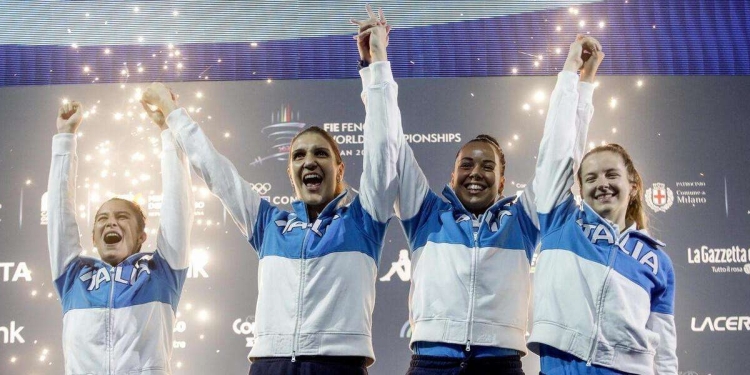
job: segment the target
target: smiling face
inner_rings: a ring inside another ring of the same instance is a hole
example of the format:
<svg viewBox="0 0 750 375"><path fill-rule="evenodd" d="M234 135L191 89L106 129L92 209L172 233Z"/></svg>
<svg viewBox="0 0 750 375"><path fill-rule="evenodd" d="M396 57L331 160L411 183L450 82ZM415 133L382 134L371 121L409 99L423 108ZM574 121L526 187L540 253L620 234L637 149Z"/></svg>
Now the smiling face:
<svg viewBox="0 0 750 375"><path fill-rule="evenodd" d="M627 169L622 156L612 151L601 151L587 155L581 165L581 193L585 202L590 206L602 217L617 224L622 231L626 223L626 215L628 207L636 188L634 183L630 181Z"/></svg>
<svg viewBox="0 0 750 375"><path fill-rule="evenodd" d="M457 156L450 184L458 198L467 210L476 215L480 215L495 202L497 198L502 192L504 185L504 170L497 153L489 143L480 141L473 141L465 144Z"/></svg>
<svg viewBox="0 0 750 375"><path fill-rule="evenodd" d="M318 213L343 190L344 164L339 161L339 157L327 139L322 135L315 132L306 132L298 136L291 145L290 162L288 169L289 176L298 198L306 204L309 208Z"/></svg>
<svg viewBox="0 0 750 375"><path fill-rule="evenodd" d="M93 242L102 260L114 266L118 264L131 255L139 251L142 244L146 241L147 235L139 223L139 214L126 201L119 199L113 199L104 203L100 208L95 217L93 233Z"/></svg>

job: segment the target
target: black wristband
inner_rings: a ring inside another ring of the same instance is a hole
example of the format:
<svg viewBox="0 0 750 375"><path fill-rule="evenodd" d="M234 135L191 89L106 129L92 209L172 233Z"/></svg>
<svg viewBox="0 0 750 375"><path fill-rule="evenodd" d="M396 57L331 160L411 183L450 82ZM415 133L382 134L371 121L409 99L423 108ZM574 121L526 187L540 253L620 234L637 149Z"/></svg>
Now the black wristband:
<svg viewBox="0 0 750 375"><path fill-rule="evenodd" d="M358 70L361 70L368 67L370 63L365 60L360 60L362 59L358 60Z"/></svg>

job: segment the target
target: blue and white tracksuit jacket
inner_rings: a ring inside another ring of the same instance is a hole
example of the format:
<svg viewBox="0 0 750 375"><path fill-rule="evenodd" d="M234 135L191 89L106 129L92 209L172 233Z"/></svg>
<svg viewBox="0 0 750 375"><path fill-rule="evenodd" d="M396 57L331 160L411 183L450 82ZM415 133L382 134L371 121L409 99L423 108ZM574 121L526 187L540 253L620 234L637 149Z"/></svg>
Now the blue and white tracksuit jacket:
<svg viewBox="0 0 750 375"><path fill-rule="evenodd" d="M558 127L568 121L551 121L547 118L536 171L535 193L542 240L534 277L533 322L528 347L538 355L540 345L547 345L576 356L587 363L635 374L677 374L675 327L673 314L674 300L674 274L671 261L661 248L663 244L633 227L621 232L584 203L577 205L570 190L574 182L574 171L584 144L586 128L578 129L578 134L570 127ZM571 72L562 72L550 104L561 108L557 115L571 119L576 116L574 109L578 96L572 81L562 79L564 75L573 76Z"/></svg>
<svg viewBox="0 0 750 375"><path fill-rule="evenodd" d="M376 116L371 114L384 114L389 101L397 99L388 62L372 64L370 80L366 85L367 113L364 130L365 152L359 193L355 198L350 190L331 201L313 222L309 221L306 206L302 201L293 202L293 211L284 211L263 200L241 176L228 159L218 153L196 122L192 120L184 109L175 110L167 117L167 123L188 155L192 165L210 189L221 201L259 256L258 282L259 294L256 307L255 344L248 359L263 357L293 357L303 355L342 356L365 356L369 367L374 361L371 330L377 270L387 224L392 212L396 187L385 184L395 172L382 166L375 155L389 155L385 123L395 114Z"/></svg>
<svg viewBox="0 0 750 375"><path fill-rule="evenodd" d="M526 349L525 336L527 325L530 290L530 262L539 238L539 232L531 183L519 197L502 198L490 207L478 220L479 229L474 231L472 214L466 210L451 188L446 186L442 193L447 202L430 190L427 180L417 163L409 146L400 135L398 146L398 163L399 193L396 208L412 250L412 280L409 299L412 334L410 346L419 350L421 343L444 343L448 349L460 344L470 353L472 346L481 348L480 354L491 348L505 349L504 353L516 351L525 355ZM552 106L548 115L554 121L569 121L558 125L572 128L576 126L575 119L556 116L560 108ZM589 103L593 90L583 87ZM575 87L577 76L565 77ZM584 116L581 121L589 121L592 116ZM393 131L402 132L401 126ZM574 115L577 107L572 103Z"/></svg>
<svg viewBox="0 0 750 375"><path fill-rule="evenodd" d="M133 254L114 267L96 258L82 256L75 202L77 160L75 134L58 134L53 137L51 166L48 188L48 242L53 280L63 306L63 346L66 374L124 375L129 374L152 375L166 375L171 373L170 362L175 314L189 265L188 252L193 210L190 176L186 158L176 146L170 130L161 133L163 152L161 161L163 192L163 202L160 214L160 224L155 252Z"/></svg>

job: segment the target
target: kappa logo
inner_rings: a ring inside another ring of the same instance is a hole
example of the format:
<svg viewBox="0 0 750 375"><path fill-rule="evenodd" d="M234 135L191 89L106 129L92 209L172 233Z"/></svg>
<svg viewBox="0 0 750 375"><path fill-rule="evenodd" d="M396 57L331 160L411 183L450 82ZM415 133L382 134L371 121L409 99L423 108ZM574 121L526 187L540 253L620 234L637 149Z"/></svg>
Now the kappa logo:
<svg viewBox="0 0 750 375"><path fill-rule="evenodd" d="M252 189L260 195L265 195L271 190L272 186L270 183L250 183Z"/></svg>
<svg viewBox="0 0 750 375"><path fill-rule="evenodd" d="M388 273L378 280L386 282L390 281L392 276L396 273L402 281L407 282L411 280L411 261L409 257L409 250L403 249L399 252L398 261L391 263L392 265Z"/></svg>
<svg viewBox="0 0 750 375"><path fill-rule="evenodd" d="M663 183L654 183L651 188L647 189L644 195L645 202L654 212L665 212L672 206L674 199L673 191Z"/></svg>
<svg viewBox="0 0 750 375"><path fill-rule="evenodd" d="M402 326L399 335L400 338L404 338L411 339L412 333L410 322L407 320Z"/></svg>

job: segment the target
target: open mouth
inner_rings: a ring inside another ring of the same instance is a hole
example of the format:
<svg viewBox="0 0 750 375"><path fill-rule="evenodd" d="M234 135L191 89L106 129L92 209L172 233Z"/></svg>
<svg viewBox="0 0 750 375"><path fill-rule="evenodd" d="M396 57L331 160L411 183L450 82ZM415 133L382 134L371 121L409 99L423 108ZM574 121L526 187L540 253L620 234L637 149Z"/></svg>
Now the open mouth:
<svg viewBox="0 0 750 375"><path fill-rule="evenodd" d="M323 181L323 176L317 173L311 173L304 175L302 181L306 188L310 191L314 192L319 190Z"/></svg>
<svg viewBox="0 0 750 375"><path fill-rule="evenodd" d="M122 236L119 233L115 232L108 232L104 234L103 239L104 243L109 245L118 243L122 240Z"/></svg>
<svg viewBox="0 0 750 375"><path fill-rule="evenodd" d="M464 185L465 189L469 191L470 194L478 194L484 191L487 187L476 183L469 183Z"/></svg>

